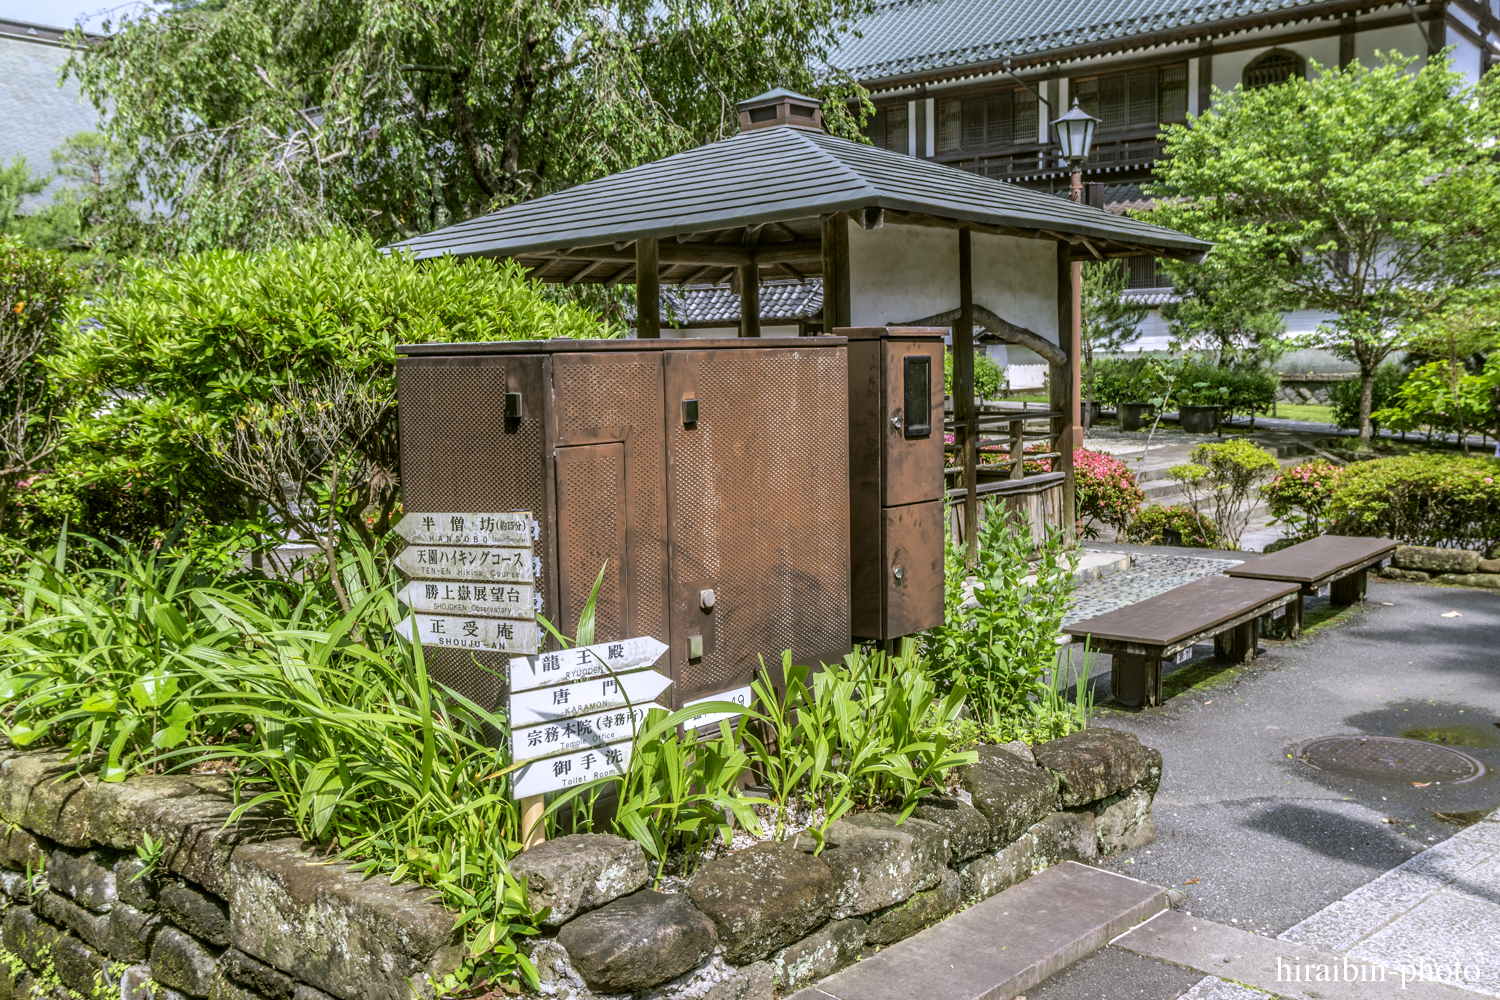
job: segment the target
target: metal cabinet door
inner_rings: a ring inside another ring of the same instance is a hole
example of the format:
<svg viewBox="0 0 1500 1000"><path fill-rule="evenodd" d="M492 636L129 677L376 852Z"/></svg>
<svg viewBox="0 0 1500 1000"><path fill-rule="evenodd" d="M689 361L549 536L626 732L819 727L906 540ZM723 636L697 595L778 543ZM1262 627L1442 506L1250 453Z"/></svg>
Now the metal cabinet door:
<svg viewBox="0 0 1500 1000"><path fill-rule="evenodd" d="M556 448L559 603L558 627L571 635L601 568L605 573L596 610L596 642L650 634L666 644L671 640L667 613L666 500L662 364L659 352L556 354L552 360L552 402L550 416Z"/></svg>
<svg viewBox="0 0 1500 1000"><path fill-rule="evenodd" d="M944 513L942 499L886 509L882 542L883 569L887 583L885 590L885 637L905 636L943 624L945 614Z"/></svg>
<svg viewBox="0 0 1500 1000"><path fill-rule="evenodd" d="M882 425L884 448L883 506L892 507L942 498L944 488L943 463L944 344L932 341L904 341L890 337L881 341L883 360L884 419ZM907 404L920 404L920 412L908 412L916 408Z"/></svg>
<svg viewBox="0 0 1500 1000"><path fill-rule="evenodd" d="M669 510L670 521L673 705L747 685L758 671L761 658L776 672L783 650L791 650L794 662L815 664L840 658L850 647L848 392L847 354L844 348L728 348L670 351L665 354ZM700 636L703 656L689 656L691 637ZM704 592L712 590L713 606L704 609Z"/></svg>

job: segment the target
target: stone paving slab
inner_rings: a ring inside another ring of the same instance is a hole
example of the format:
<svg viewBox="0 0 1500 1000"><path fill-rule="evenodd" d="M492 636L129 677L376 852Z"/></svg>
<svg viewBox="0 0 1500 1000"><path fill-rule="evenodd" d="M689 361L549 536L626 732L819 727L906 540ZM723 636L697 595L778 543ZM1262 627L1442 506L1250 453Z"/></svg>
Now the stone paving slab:
<svg viewBox="0 0 1500 1000"><path fill-rule="evenodd" d="M1377 963L1392 968L1434 966L1440 979L1443 969L1461 968L1457 976L1446 975L1467 993L1500 998L1500 813L1496 813L1414 857L1281 933L1280 939L1343 954L1359 962Z"/></svg>
<svg viewBox="0 0 1500 1000"><path fill-rule="evenodd" d="M1212 977L1205 977L1178 1000L1273 1000L1271 995L1237 983Z"/></svg>
<svg viewBox="0 0 1500 1000"><path fill-rule="evenodd" d="M1335 955L1298 943L1269 938L1176 911L1164 912L1112 942L1113 946L1294 1000L1472 1000L1473 994L1442 983L1404 979L1398 970L1378 967L1373 960ZM1233 993L1223 999L1240 1000Z"/></svg>
<svg viewBox="0 0 1500 1000"><path fill-rule="evenodd" d="M1165 890L1130 878L1066 861L793 995L789 1000L1011 1000L1069 965L1105 946L1111 939L1167 907Z"/></svg>

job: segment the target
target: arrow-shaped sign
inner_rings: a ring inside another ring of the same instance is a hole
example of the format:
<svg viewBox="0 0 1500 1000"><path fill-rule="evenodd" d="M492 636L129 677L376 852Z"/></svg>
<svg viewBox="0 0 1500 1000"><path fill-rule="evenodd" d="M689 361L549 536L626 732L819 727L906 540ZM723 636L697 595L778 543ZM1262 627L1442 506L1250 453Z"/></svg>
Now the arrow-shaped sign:
<svg viewBox="0 0 1500 1000"><path fill-rule="evenodd" d="M605 677L552 687L514 693L510 697L510 723L514 728L581 716L616 708L650 702L673 682L654 670L638 670L618 677Z"/></svg>
<svg viewBox="0 0 1500 1000"><path fill-rule="evenodd" d="M396 560L396 565L410 577L447 580L520 583L533 583L540 569L539 562L529 548L445 546L410 546L402 551Z"/></svg>
<svg viewBox="0 0 1500 1000"><path fill-rule="evenodd" d="M646 712L653 708L666 710L664 706L653 702L574 718L562 719L536 726L512 729L512 761L521 762L592 747L597 747L632 739L644 723Z"/></svg>
<svg viewBox="0 0 1500 1000"><path fill-rule="evenodd" d="M539 524L528 510L498 513L407 513L392 529L409 543L416 545L467 545L513 547L528 547L539 538Z"/></svg>
<svg viewBox="0 0 1500 1000"><path fill-rule="evenodd" d="M564 682L571 682L635 670L655 664L668 649L667 645L650 636L641 636L620 641L539 654L512 660L510 666L510 688L513 693Z"/></svg>
<svg viewBox="0 0 1500 1000"><path fill-rule="evenodd" d="M625 742L595 749L591 748L563 756L541 759L525 765L513 772L512 793L517 799L572 787L603 778L624 775L632 755L632 743Z"/></svg>
<svg viewBox="0 0 1500 1000"><path fill-rule="evenodd" d="M412 580L396 596L411 609L420 613L451 615L466 617L477 616L534 620L538 610L535 589L532 584L482 583L460 583L452 581Z"/></svg>
<svg viewBox="0 0 1500 1000"><path fill-rule="evenodd" d="M398 621L395 630L404 638L412 642L412 617L416 620L417 633L421 644L466 649L480 649L513 654L535 653L540 647L539 628L534 621L419 614Z"/></svg>

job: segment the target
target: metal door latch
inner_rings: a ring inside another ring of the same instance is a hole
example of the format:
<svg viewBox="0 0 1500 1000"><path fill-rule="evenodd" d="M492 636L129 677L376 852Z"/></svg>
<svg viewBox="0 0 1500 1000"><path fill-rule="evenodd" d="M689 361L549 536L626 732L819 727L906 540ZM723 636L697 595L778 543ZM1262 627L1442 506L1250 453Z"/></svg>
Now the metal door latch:
<svg viewBox="0 0 1500 1000"><path fill-rule="evenodd" d="M704 611L711 611L715 604L716 596L714 590L710 589L704 589L700 591L700 608Z"/></svg>
<svg viewBox="0 0 1500 1000"><path fill-rule="evenodd" d="M892 572L893 577L896 581L898 586L904 583L905 573L904 568L898 565L893 567Z"/></svg>
<svg viewBox="0 0 1500 1000"><path fill-rule="evenodd" d="M518 392L505 392L505 419L518 421L523 418L522 394Z"/></svg>
<svg viewBox="0 0 1500 1000"><path fill-rule="evenodd" d="M699 419L699 411L698 400L694 398L683 400L683 423L686 425L692 425L697 423Z"/></svg>

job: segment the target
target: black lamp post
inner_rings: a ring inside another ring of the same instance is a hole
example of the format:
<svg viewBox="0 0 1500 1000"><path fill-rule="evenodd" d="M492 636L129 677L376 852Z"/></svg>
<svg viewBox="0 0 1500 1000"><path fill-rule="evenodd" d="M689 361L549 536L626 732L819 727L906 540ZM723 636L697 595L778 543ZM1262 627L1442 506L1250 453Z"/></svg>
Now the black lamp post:
<svg viewBox="0 0 1500 1000"><path fill-rule="evenodd" d="M1099 121L1081 108L1075 98L1071 110L1052 122L1064 158L1071 171L1070 192L1073 202L1082 204L1082 167L1089 155L1095 128ZM1067 453L1082 446L1084 431L1081 418L1082 318L1082 263L1074 261L1072 268L1072 327L1069 333L1068 354L1071 361L1071 381L1068 415L1070 432L1068 436Z"/></svg>

